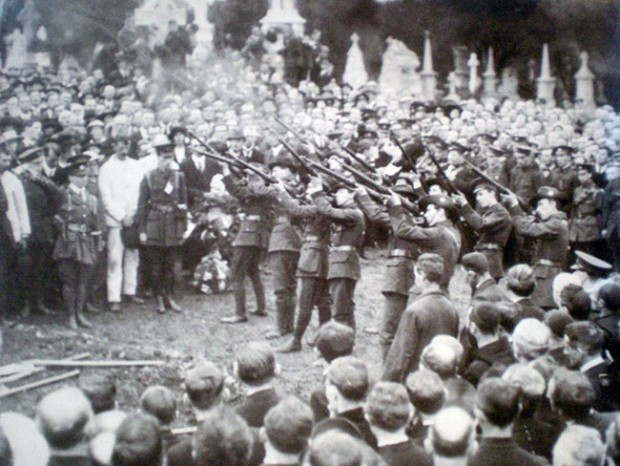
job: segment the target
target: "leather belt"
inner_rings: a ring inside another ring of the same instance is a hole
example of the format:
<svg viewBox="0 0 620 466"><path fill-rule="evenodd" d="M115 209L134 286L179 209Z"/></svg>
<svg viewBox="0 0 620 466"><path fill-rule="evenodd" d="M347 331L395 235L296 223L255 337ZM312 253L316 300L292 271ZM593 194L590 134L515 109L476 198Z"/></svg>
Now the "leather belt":
<svg viewBox="0 0 620 466"><path fill-rule="evenodd" d="M537 263L537 265L541 265L553 267L560 267L560 264L556 262L546 259L540 259Z"/></svg>
<svg viewBox="0 0 620 466"><path fill-rule="evenodd" d="M320 241L322 240L321 236L315 235L304 236L303 240L309 242Z"/></svg>
<svg viewBox="0 0 620 466"><path fill-rule="evenodd" d="M394 249L389 253L389 257L405 257L413 259L415 254L411 251L404 249Z"/></svg>
<svg viewBox="0 0 620 466"><path fill-rule="evenodd" d="M150 208L152 211L161 212L171 212L175 210L175 206L165 205L151 205Z"/></svg>
<svg viewBox="0 0 620 466"><path fill-rule="evenodd" d="M475 250L500 250L500 248L498 244L492 243L480 243L482 244L478 244L475 246Z"/></svg>
<svg viewBox="0 0 620 466"><path fill-rule="evenodd" d="M261 220L261 216L259 215L249 215L245 216L245 218L246 220L257 221Z"/></svg>
<svg viewBox="0 0 620 466"><path fill-rule="evenodd" d="M344 246L335 246L330 249L331 252L343 252L356 251L357 248L354 246L346 245L342 245Z"/></svg>
<svg viewBox="0 0 620 466"><path fill-rule="evenodd" d="M68 224L67 226L67 230L72 232L81 233L86 233L87 231L87 226L83 224Z"/></svg>

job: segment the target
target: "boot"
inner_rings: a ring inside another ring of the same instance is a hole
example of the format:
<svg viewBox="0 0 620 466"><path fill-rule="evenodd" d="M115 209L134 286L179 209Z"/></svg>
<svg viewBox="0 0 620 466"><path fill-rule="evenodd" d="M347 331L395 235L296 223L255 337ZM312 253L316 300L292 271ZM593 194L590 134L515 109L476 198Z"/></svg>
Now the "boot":
<svg viewBox="0 0 620 466"><path fill-rule="evenodd" d="M156 298L157 303L157 307L156 310L159 314L163 314L166 312L166 308L163 297L159 295Z"/></svg>
<svg viewBox="0 0 620 466"><path fill-rule="evenodd" d="M78 323L75 315L73 314L69 316L68 326L73 330L78 330Z"/></svg>
<svg viewBox="0 0 620 466"><path fill-rule="evenodd" d="M76 315L76 319L78 324L83 327L88 329L92 328L92 324L81 312L77 312Z"/></svg>
<svg viewBox="0 0 620 466"><path fill-rule="evenodd" d="M302 347L301 341L300 339L296 337L292 337L287 343L278 349L277 348L277 352L282 353L290 353L297 352L301 351Z"/></svg>
<svg viewBox="0 0 620 466"><path fill-rule="evenodd" d="M164 301L166 305L166 309L169 309L175 312L181 313L183 311L181 307L173 300L169 297L168 296L164 296Z"/></svg>

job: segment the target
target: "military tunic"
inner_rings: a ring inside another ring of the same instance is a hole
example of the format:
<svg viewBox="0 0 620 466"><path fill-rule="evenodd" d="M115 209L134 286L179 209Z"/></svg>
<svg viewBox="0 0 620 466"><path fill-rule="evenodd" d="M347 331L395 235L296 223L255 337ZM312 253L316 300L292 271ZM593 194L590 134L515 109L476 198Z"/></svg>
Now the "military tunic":
<svg viewBox="0 0 620 466"><path fill-rule="evenodd" d="M332 222L331 243L328 266L328 276L332 306L333 318L355 328L354 312L355 308L354 297L355 285L361 274L358 251L363 242L365 229L363 213L357 207L335 208L331 206L323 192L318 192L311 195L319 213L324 216Z"/></svg>
<svg viewBox="0 0 620 466"><path fill-rule="evenodd" d="M600 216L603 205L604 192L592 183L586 186L578 186L574 192L571 212L569 224L569 239L574 248L598 256L598 243L601 238Z"/></svg>
<svg viewBox="0 0 620 466"><path fill-rule="evenodd" d="M556 275L564 269L568 251L569 236L568 231L568 222L566 216L563 212L557 212L545 220L539 220L533 216L526 216L519 206L510 207L516 229L519 234L535 240L535 246L532 264L537 281L537 286L532 296L532 300L543 309L550 309L555 307L552 290L553 281Z"/></svg>

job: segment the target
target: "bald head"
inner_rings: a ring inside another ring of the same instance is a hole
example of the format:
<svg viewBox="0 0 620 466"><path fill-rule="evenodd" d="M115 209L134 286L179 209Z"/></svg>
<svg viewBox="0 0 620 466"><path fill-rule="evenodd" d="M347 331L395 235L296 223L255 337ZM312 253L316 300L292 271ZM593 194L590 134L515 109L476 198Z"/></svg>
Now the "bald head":
<svg viewBox="0 0 620 466"><path fill-rule="evenodd" d="M41 432L53 448L62 449L70 448L82 440L85 427L93 416L93 412L89 401L80 389L73 387L64 387L45 396L37 405L36 421Z"/></svg>
<svg viewBox="0 0 620 466"><path fill-rule="evenodd" d="M465 457L473 441L474 424L472 418L467 412L460 408L456 407L449 407L440 411L435 418L432 428L429 432L429 436L434 456L450 458Z"/></svg>
<svg viewBox="0 0 620 466"><path fill-rule="evenodd" d="M423 367L437 374L443 379L454 376L456 373L458 366L458 355L454 347L447 344L430 342L424 349L421 356L421 362Z"/></svg>
<svg viewBox="0 0 620 466"><path fill-rule="evenodd" d="M513 352L516 359L520 362L528 362L546 354L548 351L551 338L551 333L548 327L538 320L532 318L522 319L515 328L513 334Z"/></svg>

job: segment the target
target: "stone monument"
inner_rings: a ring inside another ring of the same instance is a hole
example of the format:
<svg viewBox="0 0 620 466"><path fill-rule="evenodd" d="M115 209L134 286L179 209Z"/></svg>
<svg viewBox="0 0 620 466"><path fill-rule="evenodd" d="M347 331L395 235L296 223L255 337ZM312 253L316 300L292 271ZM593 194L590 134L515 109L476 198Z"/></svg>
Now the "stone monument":
<svg viewBox="0 0 620 466"><path fill-rule="evenodd" d="M382 67L379 79L379 86L381 94L393 93L397 96L401 94L419 95L423 92L420 77L417 71L420 65L420 61L416 53L408 48L404 43L393 38L389 37L386 41L388 45L382 57Z"/></svg>
<svg viewBox="0 0 620 466"><path fill-rule="evenodd" d="M447 80L449 89L448 93L449 94L445 96L444 100L454 101L457 102L461 100L459 95L457 91L457 84L459 80L455 71L449 73Z"/></svg>
<svg viewBox="0 0 620 466"><path fill-rule="evenodd" d="M345 69L343 76L343 82L349 84L355 90L359 88L368 81L368 74L365 67L363 53L359 45L359 37L355 32L351 37L351 42L352 44L347 54L347 59Z"/></svg>
<svg viewBox="0 0 620 466"><path fill-rule="evenodd" d="M498 93L501 97L505 97L513 101L517 101L521 99L518 93L519 83L517 71L512 67L507 67L502 70L500 83L498 87Z"/></svg>
<svg viewBox="0 0 620 466"><path fill-rule="evenodd" d="M475 96L481 84L478 74L478 68L480 64L476 53L471 53L467 64L469 68L469 74L468 89L471 95L471 96Z"/></svg>
<svg viewBox="0 0 620 466"><path fill-rule="evenodd" d="M423 68L421 73L422 87L422 98L425 100L431 101L435 100L437 81L437 74L434 70L433 65L431 41L429 31L425 31L425 37L423 61Z"/></svg>
<svg viewBox="0 0 620 466"><path fill-rule="evenodd" d="M266 15L259 21L264 32L266 32L273 28L291 26L293 33L297 36L303 36L306 21L299 13L295 4L295 0L270 0L270 7Z"/></svg>
<svg viewBox="0 0 620 466"><path fill-rule="evenodd" d="M595 76L589 68L588 63L589 58L588 53L584 51L580 54L581 64L580 68L575 76L576 84L575 102L580 101L583 108L588 110L596 108L594 83L595 81Z"/></svg>
<svg viewBox="0 0 620 466"><path fill-rule="evenodd" d="M468 85L468 76L469 72L467 62L469 55L469 47L460 45L452 47L452 50L454 62L454 82L457 92L461 92L465 93Z"/></svg>
<svg viewBox="0 0 620 466"><path fill-rule="evenodd" d="M175 20L178 24L183 25L186 23L186 10L180 2L172 0L146 0L143 5L134 11L135 22L136 26L148 26L152 32L150 45L159 44L163 43L168 32L168 21Z"/></svg>
<svg viewBox="0 0 620 466"><path fill-rule="evenodd" d="M554 91L556 82L551 73L548 43L544 44L543 47L541 67L541 74L537 81L537 100L544 103L547 108L551 108L555 107Z"/></svg>
<svg viewBox="0 0 620 466"><path fill-rule="evenodd" d="M483 98L487 99L490 98L497 98L497 80L496 73L494 65L494 57L493 48L489 47L486 69L483 75Z"/></svg>

